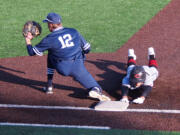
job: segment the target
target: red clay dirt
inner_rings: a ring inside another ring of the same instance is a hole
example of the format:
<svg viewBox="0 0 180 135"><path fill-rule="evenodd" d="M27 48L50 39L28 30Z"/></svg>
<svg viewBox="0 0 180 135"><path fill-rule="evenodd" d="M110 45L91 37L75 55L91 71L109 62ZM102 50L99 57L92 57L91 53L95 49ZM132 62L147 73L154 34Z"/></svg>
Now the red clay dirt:
<svg viewBox="0 0 180 135"><path fill-rule="evenodd" d="M87 59L85 64L88 70L95 78L104 89L104 93L111 97L112 100L119 100L121 96L121 81L126 72L127 53L129 48L134 48L137 56L137 63L140 65L148 64L147 55L147 51L148 47L153 46L155 50L160 73L159 79L155 82L155 86L143 105L130 104L129 109L157 109L180 110L180 73L179 75L180 67L180 16L180 0L172 0L169 4L132 37L126 44L114 53L92 53L87 55ZM21 57L0 59L0 104L40 105L53 106L64 106L87 107L91 107L97 103L98 101L91 99L87 97L87 91L77 82L70 77L64 77L56 73L54 80L55 87L53 95L47 95L42 91L42 87L46 85L46 56L41 57L35 56L31 57L25 56ZM180 114L143 113L121 112L104 112L76 110L52 110L34 109L0 108L0 122L34 123L45 124L74 125L107 126L114 128L123 129L157 130L180 131Z"/></svg>

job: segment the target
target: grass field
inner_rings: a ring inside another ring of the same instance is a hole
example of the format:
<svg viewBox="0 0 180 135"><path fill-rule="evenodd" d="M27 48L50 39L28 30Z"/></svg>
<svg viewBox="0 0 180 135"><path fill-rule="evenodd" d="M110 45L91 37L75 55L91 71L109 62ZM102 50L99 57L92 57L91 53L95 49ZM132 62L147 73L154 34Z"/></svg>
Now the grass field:
<svg viewBox="0 0 180 135"><path fill-rule="evenodd" d="M5 0L0 0L0 24L1 28L0 33L0 58L23 56L27 55L25 43L21 33L23 25L27 20L34 20L38 22L42 25L43 31L41 36L33 40L33 44L38 43L43 37L49 33L46 24L43 24L42 21L46 16L50 12L55 12L60 13L63 19L63 23L65 27L73 27L79 30L86 39L91 43L92 47L92 52L112 52L118 49L136 32L141 28L159 11L171 0L104 0L67 0L51 0L53 1L45 0ZM30 135L28 134L35 135L60 135L72 135L76 134L81 135L118 135L120 134L127 135L176 135L180 134L179 132L146 131L126 130L120 130L116 129L110 130L102 130L80 129L58 128L26 127L22 127L0 126L0 135L24 135L22 134Z"/></svg>
<svg viewBox="0 0 180 135"><path fill-rule="evenodd" d="M34 20L40 23L43 29L42 34L39 38L33 40L33 44L38 43L43 37L49 33L46 24L43 24L42 21L46 16L50 12L55 12L60 13L63 19L63 23L65 27L73 27L79 30L84 37L91 43L92 47L92 52L112 52L116 50L121 46L136 32L145 24L159 11L171 0L112 0L67 0L55 0L51 1L47 0L24 0L26 1L18 0L0 0L0 13L1 11L0 20L0 24L1 28L0 33L0 58L22 56L28 55L27 54L24 40L22 36L22 28L24 24L27 20Z"/></svg>
<svg viewBox="0 0 180 135"><path fill-rule="evenodd" d="M49 128L35 127L37 128L29 127L12 127L0 126L0 135L179 135L180 133L178 132L174 132L156 131L149 131L127 130L121 130L113 129L109 130L91 129L86 129L68 128Z"/></svg>

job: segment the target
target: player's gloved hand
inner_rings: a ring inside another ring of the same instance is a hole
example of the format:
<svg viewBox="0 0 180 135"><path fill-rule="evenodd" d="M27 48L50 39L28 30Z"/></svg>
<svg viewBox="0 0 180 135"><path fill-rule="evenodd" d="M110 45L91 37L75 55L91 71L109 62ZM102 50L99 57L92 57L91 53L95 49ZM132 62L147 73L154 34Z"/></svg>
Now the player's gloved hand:
<svg viewBox="0 0 180 135"><path fill-rule="evenodd" d="M26 37L24 38L27 38L31 40L34 38L32 34L29 32L28 32Z"/></svg>
<svg viewBox="0 0 180 135"><path fill-rule="evenodd" d="M39 36L41 33L42 29L39 23L38 23L34 21L27 21L24 25L22 30L22 34L25 38L26 42L26 44L31 44L31 40L35 37Z"/></svg>
<svg viewBox="0 0 180 135"><path fill-rule="evenodd" d="M39 23L38 23L34 21L27 21L24 25L22 31L22 35L25 37L27 37L29 32L34 36L32 37L36 37L40 35L42 30L42 29Z"/></svg>
<svg viewBox="0 0 180 135"><path fill-rule="evenodd" d="M145 98L140 97L135 99L131 102L138 104L143 104L145 99Z"/></svg>
<svg viewBox="0 0 180 135"><path fill-rule="evenodd" d="M123 98L119 101L122 102L129 103L129 102L128 98Z"/></svg>
<svg viewBox="0 0 180 135"><path fill-rule="evenodd" d="M34 38L32 34L29 32L28 32L26 37L25 38L26 44L31 44L31 40Z"/></svg>

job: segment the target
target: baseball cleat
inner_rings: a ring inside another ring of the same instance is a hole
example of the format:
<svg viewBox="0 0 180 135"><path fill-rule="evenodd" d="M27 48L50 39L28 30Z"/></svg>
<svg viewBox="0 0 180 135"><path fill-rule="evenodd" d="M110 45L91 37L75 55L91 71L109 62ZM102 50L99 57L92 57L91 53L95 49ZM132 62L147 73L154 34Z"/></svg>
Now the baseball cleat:
<svg viewBox="0 0 180 135"><path fill-rule="evenodd" d="M140 97L138 98L133 100L132 102L136 104L143 104L145 99Z"/></svg>
<svg viewBox="0 0 180 135"><path fill-rule="evenodd" d="M155 52L153 47L149 47L151 48L148 48L148 60L150 56L150 55L154 55L155 58Z"/></svg>
<svg viewBox="0 0 180 135"><path fill-rule="evenodd" d="M51 86L49 87L44 87L43 89L46 93L47 94L53 94L53 87Z"/></svg>
<svg viewBox="0 0 180 135"><path fill-rule="evenodd" d="M99 89L100 88L95 87L95 89L93 89L90 91L89 92L89 97L99 99L101 101L111 101L111 99L103 94L102 93ZM96 88L97 88L97 89L96 90Z"/></svg>
<svg viewBox="0 0 180 135"><path fill-rule="evenodd" d="M122 102L129 103L129 102L128 98L123 98L119 101Z"/></svg>
<svg viewBox="0 0 180 135"><path fill-rule="evenodd" d="M128 57L133 57L134 60L136 60L136 56L134 52L134 49L129 49L128 52Z"/></svg>

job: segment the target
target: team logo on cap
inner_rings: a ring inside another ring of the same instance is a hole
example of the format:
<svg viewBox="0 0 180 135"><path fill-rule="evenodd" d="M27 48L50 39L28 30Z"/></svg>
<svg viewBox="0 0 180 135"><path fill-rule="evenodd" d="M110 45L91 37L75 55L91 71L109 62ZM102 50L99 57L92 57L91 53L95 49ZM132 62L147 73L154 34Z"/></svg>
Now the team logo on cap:
<svg viewBox="0 0 180 135"><path fill-rule="evenodd" d="M135 78L141 78L142 74L141 72L139 73L134 75Z"/></svg>

